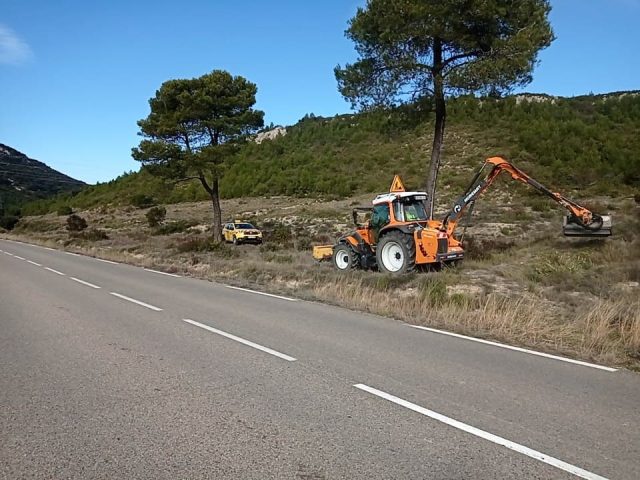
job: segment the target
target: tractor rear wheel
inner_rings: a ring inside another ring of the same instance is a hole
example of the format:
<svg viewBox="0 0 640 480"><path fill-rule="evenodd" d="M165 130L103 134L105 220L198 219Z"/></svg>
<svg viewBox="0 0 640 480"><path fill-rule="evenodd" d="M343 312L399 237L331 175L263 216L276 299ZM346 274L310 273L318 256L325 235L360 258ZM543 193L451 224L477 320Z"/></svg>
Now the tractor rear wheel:
<svg viewBox="0 0 640 480"><path fill-rule="evenodd" d="M359 265L358 259L356 254L351 247L345 244L341 244L334 248L333 258L332 256L334 266L339 270L346 271L357 268Z"/></svg>
<svg viewBox="0 0 640 480"><path fill-rule="evenodd" d="M413 236L399 231L392 231L382 237L379 242L376 249L376 260L380 271L386 273L400 274L412 272L415 268L415 263L416 249Z"/></svg>

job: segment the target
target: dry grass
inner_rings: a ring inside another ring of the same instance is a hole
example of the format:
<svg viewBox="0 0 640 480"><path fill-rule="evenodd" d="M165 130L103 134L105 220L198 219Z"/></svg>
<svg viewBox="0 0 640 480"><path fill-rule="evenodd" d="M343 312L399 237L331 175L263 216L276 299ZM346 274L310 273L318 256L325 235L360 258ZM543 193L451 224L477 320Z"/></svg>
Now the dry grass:
<svg viewBox="0 0 640 480"><path fill-rule="evenodd" d="M499 222L509 210L502 202L487 202L469 232L474 237L462 268L439 272L395 277L372 272L338 273L328 264L315 264L308 250L313 243L329 243L348 228L344 213L356 204L366 204L366 198L321 202L314 199L233 199L222 205L229 218L251 219L266 228L266 244L262 246L215 246L205 231L210 210L207 204L167 205L167 222L187 221L185 228L159 235L147 225L144 210L132 209L119 210L107 209L81 212L91 226L105 231L110 239L70 238L60 218L53 216L28 218L17 232L20 239L126 263L212 280L325 302L406 321L594 361L640 369L640 207L628 199L615 201L616 236L606 241L576 241L558 236L558 225L549 223L540 208L529 209L525 220L513 218L508 228Z"/></svg>

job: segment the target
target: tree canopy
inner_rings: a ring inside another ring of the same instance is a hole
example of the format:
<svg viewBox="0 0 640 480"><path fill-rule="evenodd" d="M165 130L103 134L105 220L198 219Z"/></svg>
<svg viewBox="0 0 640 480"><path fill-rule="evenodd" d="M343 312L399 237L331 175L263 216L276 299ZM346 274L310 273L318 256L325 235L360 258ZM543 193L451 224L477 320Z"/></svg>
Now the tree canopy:
<svg viewBox="0 0 640 480"><path fill-rule="evenodd" d="M222 176L229 160L235 154L238 146L245 138L263 125L263 112L254 109L257 86L240 76L233 76L226 71L217 70L194 79L167 80L149 101L151 111L148 117L139 121L140 135L144 137L137 148L132 149L133 158L142 163L151 174L175 181L197 179L210 196L213 206L213 230L215 239L221 242L221 214L219 202L219 180Z"/></svg>
<svg viewBox="0 0 640 480"><path fill-rule="evenodd" d="M356 108L384 107L427 99L433 99L436 116L431 162L427 184L432 206L443 141L446 114L445 95L465 92L502 93L516 86L530 82L538 51L548 46L554 38L552 30L547 18L550 8L548 0L368 0L366 7L360 8L350 22L346 34L354 43L359 57L355 63L336 67L335 72L341 93Z"/></svg>

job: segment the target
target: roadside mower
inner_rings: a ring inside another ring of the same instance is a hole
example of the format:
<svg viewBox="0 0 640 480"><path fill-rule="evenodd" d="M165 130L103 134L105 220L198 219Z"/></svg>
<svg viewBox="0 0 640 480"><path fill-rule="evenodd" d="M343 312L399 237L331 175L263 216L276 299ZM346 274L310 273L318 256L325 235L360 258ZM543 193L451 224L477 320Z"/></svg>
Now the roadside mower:
<svg viewBox="0 0 640 480"><path fill-rule="evenodd" d="M563 221L563 232L566 237L606 237L612 234L612 216L596 214L541 184L501 157L492 157L486 160L465 191L441 221L428 218L424 203L427 198L427 192L406 190L399 176L395 176L388 193L380 194L373 199L371 207L362 207L354 210L355 231L341 237L335 245L314 246L313 257L319 261L332 259L335 267L343 271L359 268L368 269L378 268L381 272L396 273L409 273L419 266L440 266L454 263L464 259L463 238L453 235L466 209L472 212L475 201L490 186L500 173L507 172L513 179L529 185L570 211ZM358 221L359 213L370 213L370 220L363 222Z"/></svg>

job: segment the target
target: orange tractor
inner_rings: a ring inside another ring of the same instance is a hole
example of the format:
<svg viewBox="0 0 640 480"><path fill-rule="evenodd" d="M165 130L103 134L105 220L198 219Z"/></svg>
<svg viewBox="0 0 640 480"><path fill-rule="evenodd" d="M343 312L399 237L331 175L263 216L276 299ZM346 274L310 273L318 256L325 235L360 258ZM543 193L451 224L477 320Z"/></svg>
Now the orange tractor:
<svg viewBox="0 0 640 480"><path fill-rule="evenodd" d="M598 215L557 193L550 190L501 157L493 157L486 160L463 195L457 200L449 213L441 220L435 220L428 217L424 204L428 194L417 191L406 191L399 176L395 177L388 193L378 195L373 201L372 207L358 208L353 213L356 230L340 238L336 245L315 246L313 253L315 259L324 260L331 258L336 268L344 271L357 268L372 269L377 267L381 272L398 273L412 272L417 266L433 266L454 263L464 258L463 240L453 235L467 207L470 213L476 200L492 183L500 173L506 172L514 179L531 186L566 208L570 213L564 218L563 235L578 237L606 237L612 234L612 223L610 215ZM370 213L370 220L359 223L358 219L360 212Z"/></svg>

